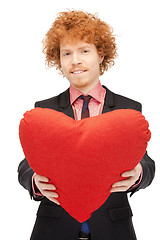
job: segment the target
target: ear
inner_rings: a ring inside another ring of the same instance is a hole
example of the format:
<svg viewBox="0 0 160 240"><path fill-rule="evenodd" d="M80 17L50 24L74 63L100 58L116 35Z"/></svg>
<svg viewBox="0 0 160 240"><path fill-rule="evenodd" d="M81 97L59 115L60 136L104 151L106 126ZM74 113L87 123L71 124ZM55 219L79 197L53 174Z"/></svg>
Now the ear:
<svg viewBox="0 0 160 240"><path fill-rule="evenodd" d="M104 56L103 55L99 55L99 63L101 64L103 61L104 60Z"/></svg>

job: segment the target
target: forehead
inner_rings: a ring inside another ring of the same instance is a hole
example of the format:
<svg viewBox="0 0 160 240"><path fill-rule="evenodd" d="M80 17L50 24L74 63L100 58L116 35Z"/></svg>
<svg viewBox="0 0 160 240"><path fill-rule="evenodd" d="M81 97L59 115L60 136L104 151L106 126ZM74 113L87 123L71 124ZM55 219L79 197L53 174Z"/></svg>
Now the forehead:
<svg viewBox="0 0 160 240"><path fill-rule="evenodd" d="M60 42L60 49L61 51L71 49L76 49L88 47L91 48L95 48L94 44L88 43L84 41L80 40L74 40L66 38L64 40L63 38Z"/></svg>

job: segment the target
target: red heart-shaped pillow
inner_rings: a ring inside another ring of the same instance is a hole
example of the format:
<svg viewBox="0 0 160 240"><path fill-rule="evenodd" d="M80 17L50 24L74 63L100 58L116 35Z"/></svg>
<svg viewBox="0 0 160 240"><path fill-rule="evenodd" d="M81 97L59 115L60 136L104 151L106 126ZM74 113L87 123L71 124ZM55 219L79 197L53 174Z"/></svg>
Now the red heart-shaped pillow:
<svg viewBox="0 0 160 240"><path fill-rule="evenodd" d="M88 118L78 121L76 121L62 113L49 109L36 108L25 113L23 118L20 123L19 132L21 144L25 155L32 169L38 174L48 177L53 184L57 187L57 191L61 205L70 215L80 222L87 220L91 215L93 211L97 209L106 201L110 194L111 185L115 182L123 178L119 175L126 170L133 169L144 156L151 134L148 128L148 123L142 114L136 110L126 109L117 110L94 117Z"/></svg>

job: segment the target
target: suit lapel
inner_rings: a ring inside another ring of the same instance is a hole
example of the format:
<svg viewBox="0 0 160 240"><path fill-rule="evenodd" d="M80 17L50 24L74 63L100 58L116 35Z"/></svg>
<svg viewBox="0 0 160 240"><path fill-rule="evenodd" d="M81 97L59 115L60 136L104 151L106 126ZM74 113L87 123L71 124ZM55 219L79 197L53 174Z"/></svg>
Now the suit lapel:
<svg viewBox="0 0 160 240"><path fill-rule="evenodd" d="M113 107L115 107L115 104L114 93L112 92L107 88L103 85L102 85L104 89L105 87L106 92L106 96L105 97L103 109L102 113L105 113L113 110Z"/></svg>
<svg viewBox="0 0 160 240"><path fill-rule="evenodd" d="M74 120L74 115L73 111L70 101L69 87L65 92L61 93L59 97L59 110L68 116L73 118Z"/></svg>
<svg viewBox="0 0 160 240"><path fill-rule="evenodd" d="M59 103L58 108L59 106L59 111L62 112L68 116L73 118L74 120L74 115L72 107L70 102L70 98L69 87L67 90L59 95ZM114 105L115 107L114 93L112 93L109 89L104 86L102 87L105 88L106 92L106 96L105 97L103 109L102 113L105 113L113 110Z"/></svg>
<svg viewBox="0 0 160 240"><path fill-rule="evenodd" d="M74 115L73 110L71 105L70 105L64 109L63 113L69 116L70 118L71 116L74 120Z"/></svg>

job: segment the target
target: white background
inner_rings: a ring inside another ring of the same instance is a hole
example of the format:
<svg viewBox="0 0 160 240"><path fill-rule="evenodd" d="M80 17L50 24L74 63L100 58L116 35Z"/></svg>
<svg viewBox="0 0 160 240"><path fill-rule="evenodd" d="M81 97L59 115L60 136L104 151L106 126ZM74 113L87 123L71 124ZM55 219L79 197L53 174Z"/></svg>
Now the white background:
<svg viewBox="0 0 160 240"><path fill-rule="evenodd" d="M19 240L28 240L30 236L35 219L37 210L39 203L31 200L27 191L22 188L18 183L17 176L17 169L19 162L24 158L19 141L18 134L18 126L24 112L33 108L34 102L40 100L54 96L66 89L69 85L67 80L61 77L54 68L47 70L45 67L45 59L41 49L41 42L58 12L73 8L77 10L81 9L93 13L97 12L100 18L113 26L114 32L117 36L118 53L119 55L114 66L106 73L101 78L101 82L111 90L115 92L141 102L143 106L143 113L150 124L150 129L152 133L152 138L148 147L148 153L156 162L157 169L155 178L151 186L144 190L140 191L131 197L130 200L134 215L133 219L138 240L160 239L159 228L159 217L160 213L159 200L160 167L159 158L159 122L160 118L159 109L159 82L160 78L159 69L160 41L159 24L160 20L159 13L159 1L136 0L132 1L125 0L95 1L90 2L85 0L77 1L30 0L26 1L14 0L15 1L7 0L0 4L0 73L0 96L1 110L0 127L1 149L0 153L1 167L1 196L0 200L1 224L1 235L6 240L14 239Z"/></svg>

